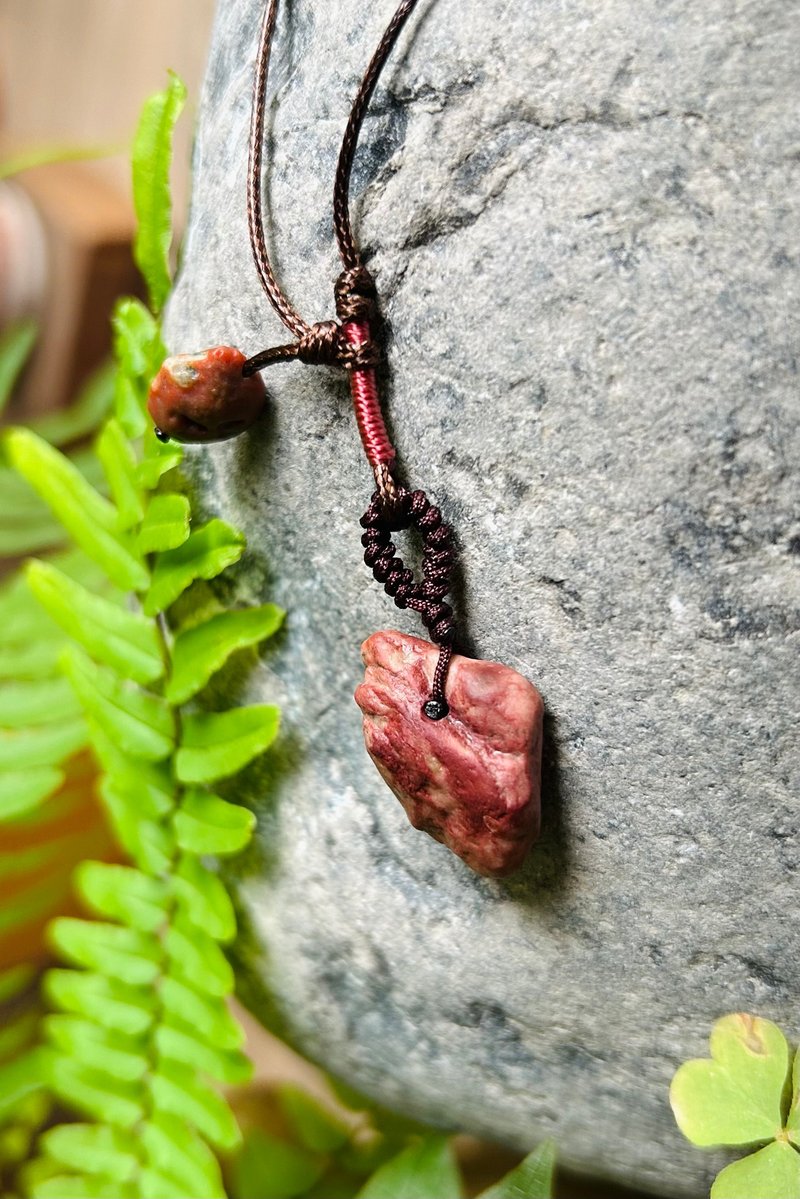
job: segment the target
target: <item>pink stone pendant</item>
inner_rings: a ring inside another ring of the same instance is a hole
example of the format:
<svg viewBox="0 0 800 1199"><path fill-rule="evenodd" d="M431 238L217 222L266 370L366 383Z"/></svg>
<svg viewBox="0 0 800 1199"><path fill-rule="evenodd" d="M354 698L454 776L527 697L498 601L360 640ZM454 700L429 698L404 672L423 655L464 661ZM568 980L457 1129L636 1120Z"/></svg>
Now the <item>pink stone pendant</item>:
<svg viewBox="0 0 800 1199"><path fill-rule="evenodd" d="M448 717L435 722L424 715L423 706L430 693L439 650L427 641L391 630L374 633L361 647L367 674L354 695L361 710L366 747L382 777L401 802L412 825L442 842L481 876L503 877L519 869L539 833L543 710L543 699L529 681L508 666L454 655L449 668L447 686Z"/></svg>

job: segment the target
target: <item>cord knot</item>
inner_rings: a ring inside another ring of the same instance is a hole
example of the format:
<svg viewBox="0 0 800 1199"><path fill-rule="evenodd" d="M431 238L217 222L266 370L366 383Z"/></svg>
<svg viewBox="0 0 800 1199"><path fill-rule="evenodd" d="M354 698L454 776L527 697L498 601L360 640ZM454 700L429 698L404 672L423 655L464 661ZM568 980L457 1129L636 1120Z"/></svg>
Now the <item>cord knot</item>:
<svg viewBox="0 0 800 1199"><path fill-rule="evenodd" d="M374 322L376 317L376 287L370 272L362 265L342 271L336 281L334 290L336 311L340 321L344 323L351 321L360 322Z"/></svg>
<svg viewBox="0 0 800 1199"><path fill-rule="evenodd" d="M322 321L314 324L298 339L296 357L304 363L316 365L329 365L338 363L341 359L342 348L341 327L336 321Z"/></svg>

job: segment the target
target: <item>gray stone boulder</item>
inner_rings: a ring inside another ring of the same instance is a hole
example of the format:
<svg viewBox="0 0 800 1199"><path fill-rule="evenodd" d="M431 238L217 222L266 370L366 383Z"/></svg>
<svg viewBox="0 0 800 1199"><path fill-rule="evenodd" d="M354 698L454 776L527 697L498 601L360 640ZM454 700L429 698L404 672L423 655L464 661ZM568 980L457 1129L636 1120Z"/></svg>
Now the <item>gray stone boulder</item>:
<svg viewBox="0 0 800 1199"><path fill-rule="evenodd" d="M798 178L796 6L783 0L609 0L598 6L579 0L423 0L388 68L367 119L354 177L356 229L378 282L389 333L386 403L407 481L427 488L457 528L464 552L458 607L474 653L515 666L541 689L547 706L543 837L522 873L507 882L484 881L410 825L365 754L353 691L360 679L359 643L377 628L420 632L413 618L394 609L361 562L358 520L372 491L343 380L330 371L293 364L270 368L271 415L245 439L188 454L203 505L244 529L251 548L230 599L271 598L288 608L287 628L247 674L240 665L221 676L217 698L277 700L284 710L282 745L238 786L259 813L258 845L242 861L238 889L246 924L239 955L245 997L307 1054L380 1101L436 1124L483 1134L523 1149L552 1134L565 1165L669 1196L701 1194L725 1155L696 1152L679 1135L668 1107L668 1084L678 1062L704 1053L710 1025L721 1012L747 1009L798 1028L798 673L800 407L797 400ZM308 320L330 317L335 273L330 193L340 135L357 80L394 5L390 0L286 2L275 52L266 172L271 241L282 283ZM201 107L190 223L167 331L172 351L231 341L249 354L284 338L251 266L244 207L247 118L260 0L221 0Z"/></svg>

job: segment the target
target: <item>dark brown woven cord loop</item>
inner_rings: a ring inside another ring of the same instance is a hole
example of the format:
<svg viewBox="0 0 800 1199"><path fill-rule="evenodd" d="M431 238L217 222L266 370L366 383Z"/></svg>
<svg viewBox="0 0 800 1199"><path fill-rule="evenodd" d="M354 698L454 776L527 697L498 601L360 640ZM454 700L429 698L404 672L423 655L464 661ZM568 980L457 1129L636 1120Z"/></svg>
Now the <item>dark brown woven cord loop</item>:
<svg viewBox="0 0 800 1199"><path fill-rule="evenodd" d="M279 0L269 0L264 16L257 54L250 135L247 193L248 224L253 257L264 291L279 317L296 340L258 353L245 362L242 373L249 376L271 364L292 360L313 364L337 365L349 371L359 431L378 486L362 521L365 562L398 607L415 610L440 650L429 699L422 707L426 716L435 721L449 714L444 690L455 634L452 608L445 601L455 560L451 529L422 490L411 491L398 484L393 472L395 454L380 412L374 369L380 359L380 349L372 334L376 324L376 291L373 279L364 266L353 235L349 207L350 178L361 127L378 78L404 24L416 6L417 0L402 0L383 35L363 77L350 112L337 163L333 201L334 228L344 269L334 285L337 320L308 324L294 308L276 280L267 249L262 202L262 165L268 68ZM422 579L416 580L397 555L390 534L415 525L423 539Z"/></svg>

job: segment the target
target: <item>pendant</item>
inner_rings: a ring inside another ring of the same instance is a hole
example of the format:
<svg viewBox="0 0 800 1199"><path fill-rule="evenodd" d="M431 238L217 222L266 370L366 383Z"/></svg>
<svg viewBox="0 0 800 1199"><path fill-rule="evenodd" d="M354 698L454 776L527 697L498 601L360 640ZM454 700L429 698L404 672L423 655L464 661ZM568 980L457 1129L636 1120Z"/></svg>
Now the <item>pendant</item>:
<svg viewBox="0 0 800 1199"><path fill-rule="evenodd" d="M542 697L529 681L508 666L454 655L449 663L447 691L448 716L432 721L423 711L432 687L440 649L431 643L393 630L373 633L361 648L367 672L354 697L362 713L366 748L382 777L403 806L412 825L445 845L481 876L500 878L518 870L539 834L543 713Z"/></svg>

